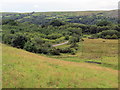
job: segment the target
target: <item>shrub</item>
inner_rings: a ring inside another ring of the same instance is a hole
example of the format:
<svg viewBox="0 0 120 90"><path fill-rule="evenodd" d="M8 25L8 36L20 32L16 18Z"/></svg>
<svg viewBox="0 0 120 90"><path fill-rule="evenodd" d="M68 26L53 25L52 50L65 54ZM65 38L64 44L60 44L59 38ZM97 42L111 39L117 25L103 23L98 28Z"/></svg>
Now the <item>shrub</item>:
<svg viewBox="0 0 120 90"><path fill-rule="evenodd" d="M60 49L57 49L61 52L59 53L70 53L71 51L72 50L68 47Z"/></svg>
<svg viewBox="0 0 120 90"><path fill-rule="evenodd" d="M72 43L74 44L71 44L70 48L78 47L78 44L76 43Z"/></svg>
<svg viewBox="0 0 120 90"><path fill-rule="evenodd" d="M60 51L58 49L54 48L53 47L50 51L51 54L56 55L60 55Z"/></svg>
<svg viewBox="0 0 120 90"><path fill-rule="evenodd" d="M106 39L111 39L111 36L110 35L106 35L105 38Z"/></svg>
<svg viewBox="0 0 120 90"><path fill-rule="evenodd" d="M69 35L65 36L65 40L69 40L69 36L67 36Z"/></svg>
<svg viewBox="0 0 120 90"><path fill-rule="evenodd" d="M111 22L104 20L97 22L97 26L104 26L111 25Z"/></svg>
<svg viewBox="0 0 120 90"><path fill-rule="evenodd" d="M120 33L117 31L116 30L106 30L106 31L103 31L98 34L97 33L98 37L100 37L100 38L106 38L106 39L109 39L112 38L111 36L113 36L114 35L114 37L113 38L115 37L116 39L120 35ZM114 34L116 34L114 35ZM115 36L116 35L116 36ZM117 36L117 37L116 36Z"/></svg>
<svg viewBox="0 0 120 90"><path fill-rule="evenodd" d="M27 41L27 38L25 36L21 35L16 35L12 41L12 46L19 48L22 48L23 50L24 45Z"/></svg>
<svg viewBox="0 0 120 90"><path fill-rule="evenodd" d="M50 22L50 25L55 26L59 26L64 25L64 23L58 20L54 20Z"/></svg>
<svg viewBox="0 0 120 90"><path fill-rule="evenodd" d="M12 40L15 36L12 34L3 34L2 37L2 42L6 44L10 44L11 45L12 44Z"/></svg>
<svg viewBox="0 0 120 90"><path fill-rule="evenodd" d="M70 44L75 43L80 41L81 40L77 37L71 37L69 41Z"/></svg>
<svg viewBox="0 0 120 90"><path fill-rule="evenodd" d="M26 43L25 42L24 49L31 52L36 52L36 49L33 43L29 41Z"/></svg>
<svg viewBox="0 0 120 90"><path fill-rule="evenodd" d="M118 36L115 34L111 36L111 39L118 39Z"/></svg>
<svg viewBox="0 0 120 90"><path fill-rule="evenodd" d="M76 50L73 48L71 48L71 54L74 55L76 54Z"/></svg>

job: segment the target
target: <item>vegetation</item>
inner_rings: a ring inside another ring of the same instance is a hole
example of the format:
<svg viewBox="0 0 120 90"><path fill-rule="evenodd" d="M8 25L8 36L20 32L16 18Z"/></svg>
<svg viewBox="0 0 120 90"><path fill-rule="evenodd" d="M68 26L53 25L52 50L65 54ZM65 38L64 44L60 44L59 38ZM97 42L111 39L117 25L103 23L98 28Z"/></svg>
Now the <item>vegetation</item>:
<svg viewBox="0 0 120 90"><path fill-rule="evenodd" d="M3 67L2 66L3 70L2 69L3 76L2 87L5 88L109 88L117 88L118 86L118 75L117 70L115 70L103 67L100 67L93 64L81 63L76 63L65 61L64 61L57 59L49 58L31 53L23 50L14 48L6 45L3 45L3 62L2 61Z"/></svg>
<svg viewBox="0 0 120 90"><path fill-rule="evenodd" d="M117 69L118 71L118 41L120 38L120 24L117 24L117 17L112 13L117 11L115 10L111 11L104 11L72 12L45 12L17 13L3 13L2 22L2 31L0 31L0 37L2 38L3 52L3 87L8 88L12 87L13 88L34 88L32 87L39 88L97 88L117 88L118 83Z"/></svg>
<svg viewBox="0 0 120 90"><path fill-rule="evenodd" d="M71 28L66 27L66 25L57 27L53 25L53 26L50 25L43 27L37 25L25 23L20 23L13 21L18 24L16 25L18 26L14 25L11 25L11 23L5 23L3 25L3 43L11 45L11 46L19 48L24 49L31 52L38 53L61 55L57 52L64 53L64 51L62 50L56 51L58 50L51 46L54 44L57 43L61 43L61 41L63 42L67 40L71 43L68 44L73 44L80 41L81 37L82 28L81 30L81 28L77 28L73 27L75 28L69 27ZM71 49L69 48L67 49L70 49L69 51L67 50L66 53L72 53L73 55L73 49L72 50L71 52ZM54 20L54 23L58 23L58 20ZM73 46L72 48L75 48L77 48ZM11 20L9 21L11 22ZM67 30L64 30L65 29Z"/></svg>

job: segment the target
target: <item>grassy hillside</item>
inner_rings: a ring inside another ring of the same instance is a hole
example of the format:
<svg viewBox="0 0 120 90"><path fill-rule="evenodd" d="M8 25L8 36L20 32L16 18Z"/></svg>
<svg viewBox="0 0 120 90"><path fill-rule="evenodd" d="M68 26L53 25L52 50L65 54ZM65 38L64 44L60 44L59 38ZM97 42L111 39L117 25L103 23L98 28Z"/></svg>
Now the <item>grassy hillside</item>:
<svg viewBox="0 0 120 90"><path fill-rule="evenodd" d="M83 88L117 88L118 86L118 74L117 70L114 70L109 68L97 66L93 64L89 64L81 62L81 63L72 62L49 58L32 53L19 49L14 48L6 45L2 45L3 47L3 56L2 54L3 60L3 88L46 88L72 88L70 87L78 88L76 87Z"/></svg>
<svg viewBox="0 0 120 90"><path fill-rule="evenodd" d="M97 65L108 67L114 69L116 69L117 71L118 67L118 40L101 39L90 39L84 38L84 42L80 42L78 43L79 45L79 51L78 49L77 54L72 56L71 54L71 56L67 54L63 54L62 56L51 56L53 57L61 59L66 61L79 62L89 62L93 63ZM58 48L62 48L70 46L68 45L60 45L62 46L58 46ZM101 63L99 64L96 63Z"/></svg>

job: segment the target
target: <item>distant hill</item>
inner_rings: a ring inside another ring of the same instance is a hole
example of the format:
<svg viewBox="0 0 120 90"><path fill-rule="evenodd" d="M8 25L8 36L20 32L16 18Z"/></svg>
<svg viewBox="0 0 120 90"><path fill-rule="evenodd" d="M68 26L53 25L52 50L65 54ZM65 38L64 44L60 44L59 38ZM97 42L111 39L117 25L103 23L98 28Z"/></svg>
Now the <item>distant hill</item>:
<svg viewBox="0 0 120 90"><path fill-rule="evenodd" d="M99 21L102 20L106 20L110 21L114 23L117 23L118 14L118 10L112 10L108 11L79 11L63 12L37 12L25 13L21 13L3 12L2 14L2 18L3 20L8 19L12 19L23 23L24 22L29 22L35 24L39 24L39 25L48 23L50 21L54 19L58 19L66 22L77 23L88 24L92 25L90 24L95 24Z"/></svg>

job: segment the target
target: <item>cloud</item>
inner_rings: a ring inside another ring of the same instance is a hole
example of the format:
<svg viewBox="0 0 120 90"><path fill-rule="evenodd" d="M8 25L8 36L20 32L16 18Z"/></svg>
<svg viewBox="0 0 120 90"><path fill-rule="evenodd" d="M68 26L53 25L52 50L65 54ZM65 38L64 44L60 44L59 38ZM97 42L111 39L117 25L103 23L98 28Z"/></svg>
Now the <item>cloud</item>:
<svg viewBox="0 0 120 90"><path fill-rule="evenodd" d="M33 7L35 8L39 8L39 5L34 5Z"/></svg>
<svg viewBox="0 0 120 90"><path fill-rule="evenodd" d="M18 11L22 12L27 11L62 11L60 10L65 11L71 11L78 10L80 11L83 10L81 11L86 10L104 10L117 9L118 5L118 1L120 0L2 0L1 2L2 6L2 10L7 11Z"/></svg>

